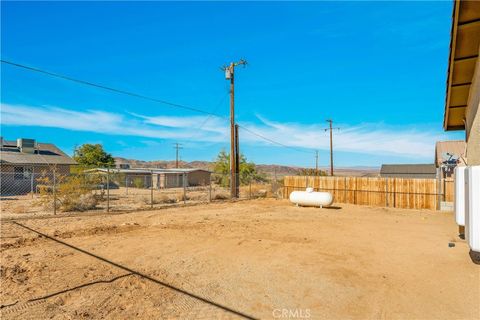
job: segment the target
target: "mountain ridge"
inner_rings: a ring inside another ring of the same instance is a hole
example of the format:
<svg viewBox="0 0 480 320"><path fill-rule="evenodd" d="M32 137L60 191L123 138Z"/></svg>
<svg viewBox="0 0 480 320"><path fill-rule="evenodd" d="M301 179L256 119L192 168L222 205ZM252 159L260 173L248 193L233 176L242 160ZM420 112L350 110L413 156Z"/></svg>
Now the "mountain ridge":
<svg viewBox="0 0 480 320"><path fill-rule="evenodd" d="M258 172L266 174L268 176L275 176L280 177L288 175L299 175L305 167L268 164L255 164L256 168ZM175 168L176 162L173 160L158 160L148 161L115 157L115 162L118 164L127 164L134 168ZM353 167L334 167L335 175L342 176L378 176L380 168L376 167L355 166ZM196 160L191 162L179 161L179 168L195 168L213 171L214 161L206 161ZM319 167L319 170L329 172L329 167Z"/></svg>

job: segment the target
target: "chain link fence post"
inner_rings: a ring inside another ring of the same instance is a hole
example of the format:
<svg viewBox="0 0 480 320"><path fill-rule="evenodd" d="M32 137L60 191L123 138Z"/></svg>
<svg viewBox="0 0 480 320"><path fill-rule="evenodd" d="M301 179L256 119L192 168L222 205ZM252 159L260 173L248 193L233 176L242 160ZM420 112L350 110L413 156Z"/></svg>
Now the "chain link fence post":
<svg viewBox="0 0 480 320"><path fill-rule="evenodd" d="M128 197L128 174L125 174L125 182L126 194Z"/></svg>
<svg viewBox="0 0 480 320"><path fill-rule="evenodd" d="M249 198L251 201L252 197L252 178L250 175L249 184Z"/></svg>
<svg viewBox="0 0 480 320"><path fill-rule="evenodd" d="M151 208L153 209L154 202L154 198L153 181L153 169L151 172L151 181L150 186L151 184L150 200Z"/></svg>
<svg viewBox="0 0 480 320"><path fill-rule="evenodd" d="M186 204L187 197L186 196L186 174L184 171L183 176L183 196L184 204Z"/></svg>
<svg viewBox="0 0 480 320"><path fill-rule="evenodd" d="M209 191L208 198L209 200L207 201L211 202L212 200L212 184L211 173L209 176Z"/></svg>
<svg viewBox="0 0 480 320"><path fill-rule="evenodd" d="M53 207L54 215L56 215L56 205L57 201L56 192L56 166L53 171Z"/></svg>
<svg viewBox="0 0 480 320"><path fill-rule="evenodd" d="M107 168L107 174L106 181L107 187L106 185L107 191L107 212L111 211L110 210L110 179L109 174L110 176L110 170L108 166Z"/></svg>
<svg viewBox="0 0 480 320"><path fill-rule="evenodd" d="M32 168L30 185L30 190L32 200L34 197L34 170L32 166Z"/></svg>

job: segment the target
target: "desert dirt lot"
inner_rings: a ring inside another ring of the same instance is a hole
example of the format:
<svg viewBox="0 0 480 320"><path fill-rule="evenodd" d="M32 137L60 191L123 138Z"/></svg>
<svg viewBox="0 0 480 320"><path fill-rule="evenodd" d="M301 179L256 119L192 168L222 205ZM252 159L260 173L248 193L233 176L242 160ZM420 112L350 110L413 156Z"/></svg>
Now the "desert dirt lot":
<svg viewBox="0 0 480 320"><path fill-rule="evenodd" d="M177 318L188 319L240 318L244 315L256 318L280 318L284 309L311 319L478 319L480 315L480 268L470 261L467 243L457 238L457 229L451 213L427 211L376 208L348 205L333 209L304 208L292 206L285 200L264 199L247 201L220 203L133 213L46 217L18 220L21 224L63 242L57 242L4 219L1 226L1 319L49 318L60 319L84 318L137 319ZM455 242L455 247L449 248L448 242Z"/></svg>

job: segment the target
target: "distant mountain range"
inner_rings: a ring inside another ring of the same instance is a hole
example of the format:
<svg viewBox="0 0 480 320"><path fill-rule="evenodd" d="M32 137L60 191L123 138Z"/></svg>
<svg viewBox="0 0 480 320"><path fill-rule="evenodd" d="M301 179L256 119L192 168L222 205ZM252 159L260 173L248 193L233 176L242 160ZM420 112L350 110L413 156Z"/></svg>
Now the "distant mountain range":
<svg viewBox="0 0 480 320"><path fill-rule="evenodd" d="M271 177L275 175L278 177L289 175L297 175L301 173L302 167L267 164L258 164L256 167L257 171ZM131 168L175 168L175 161L158 160L152 161L145 161L132 159L128 159L119 157L115 157L116 164L129 164ZM359 166L357 167L338 167L334 168L335 172L335 175L342 176L377 176L379 173L379 167L365 167ZM191 162L179 161L179 168L197 168L207 170L213 170L214 163L207 161L193 161ZM323 171L329 172L329 168L323 167L318 168Z"/></svg>

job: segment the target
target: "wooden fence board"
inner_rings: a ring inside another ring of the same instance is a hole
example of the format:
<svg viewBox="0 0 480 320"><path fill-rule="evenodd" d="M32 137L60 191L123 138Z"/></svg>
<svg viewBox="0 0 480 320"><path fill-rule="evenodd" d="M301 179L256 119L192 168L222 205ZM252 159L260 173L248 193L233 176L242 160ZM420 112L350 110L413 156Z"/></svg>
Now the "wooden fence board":
<svg viewBox="0 0 480 320"><path fill-rule="evenodd" d="M311 187L316 191L327 191L332 193L334 198L334 202L387 207L409 208L416 209L430 209L435 210L438 206L438 201L453 201L453 193L454 189L453 180L449 179L438 181L435 179L416 179L396 178L362 177L296 176L286 176L284 179L284 195L287 199L291 192L298 190L305 190L306 186Z"/></svg>

